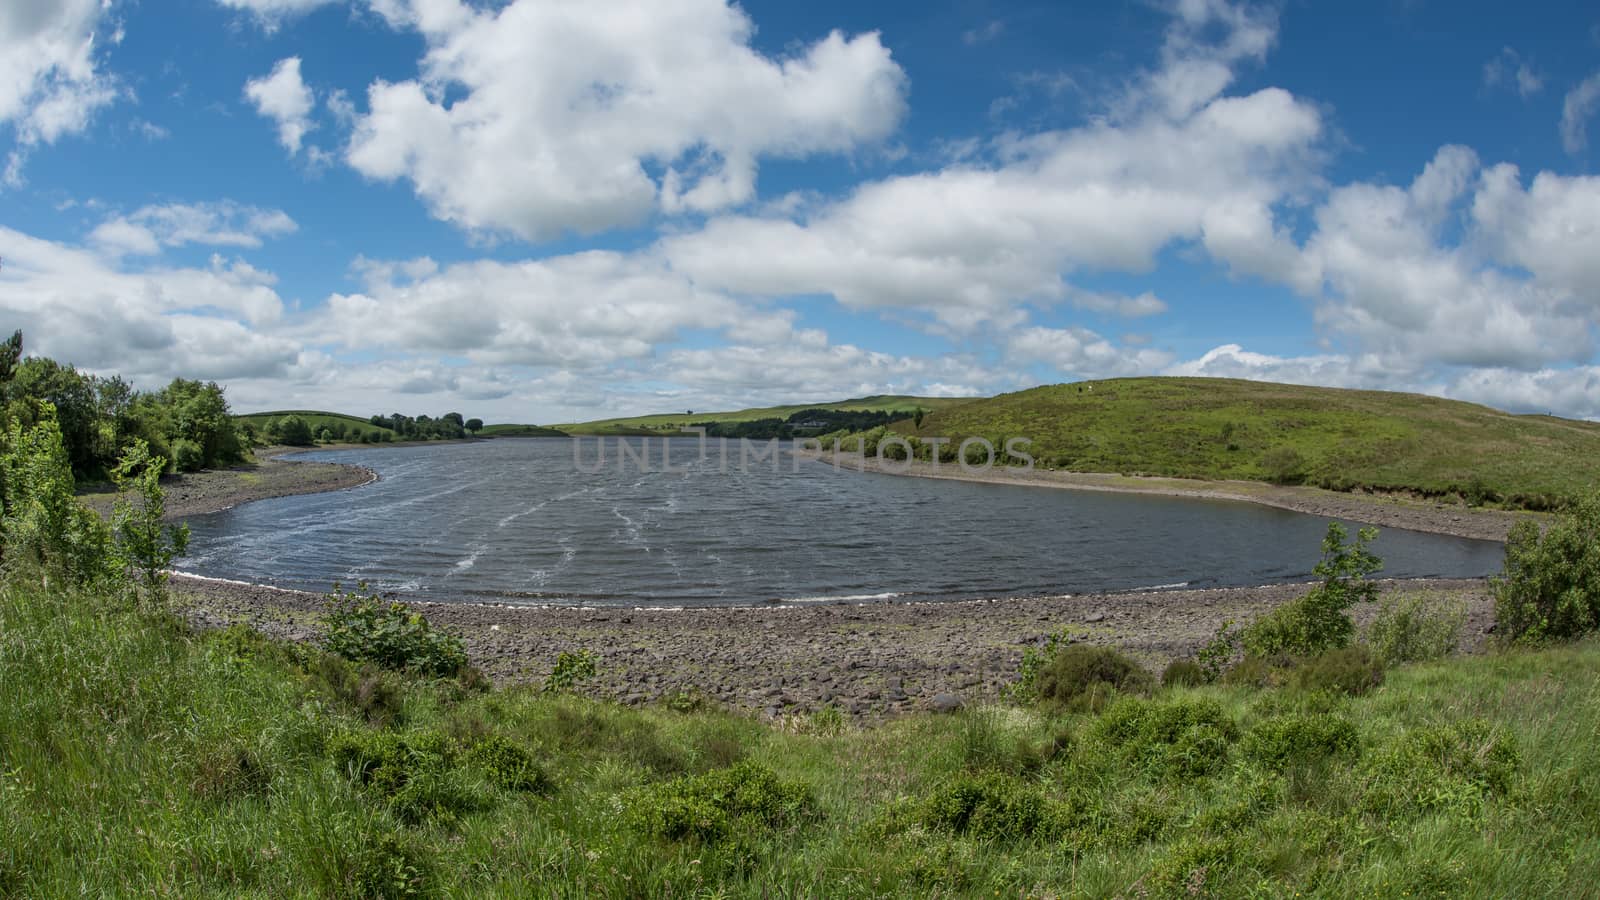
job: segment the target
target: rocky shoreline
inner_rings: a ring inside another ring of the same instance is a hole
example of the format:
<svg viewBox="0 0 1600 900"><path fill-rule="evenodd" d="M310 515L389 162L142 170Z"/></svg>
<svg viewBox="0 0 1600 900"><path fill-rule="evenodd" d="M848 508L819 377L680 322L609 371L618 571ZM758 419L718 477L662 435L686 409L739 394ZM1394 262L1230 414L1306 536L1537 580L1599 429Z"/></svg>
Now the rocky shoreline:
<svg viewBox="0 0 1600 900"><path fill-rule="evenodd" d="M475 603L412 603L433 622L463 636L471 661L500 685L538 683L548 674L559 652L587 650L597 655L598 673L585 692L631 704L662 702L682 695L774 717L834 706L856 717L874 719L950 703L993 699L1014 679L1024 651L1064 628L1075 642L1119 646L1158 673L1168 660L1193 653L1226 620L1247 621L1306 592L1308 584L1079 595L946 602L789 605L671 609L519 606ZM190 620L204 628L240 623L290 640L316 640L322 596L238 583L175 576L174 591ZM1461 647L1469 652L1482 645L1494 616L1488 581L1427 579L1382 582L1383 593L1425 592L1461 600L1469 610ZM1368 622L1377 609L1369 605L1354 610L1358 624Z"/></svg>
<svg viewBox="0 0 1600 900"><path fill-rule="evenodd" d="M166 501L165 519L171 520L221 511L251 501L279 497L351 489L376 481L379 475L369 468L340 463L292 461L275 455L264 455L255 462L229 468L168 476L161 479ZM84 503L103 515L109 515L117 495L106 486L101 490L92 490L80 496Z"/></svg>

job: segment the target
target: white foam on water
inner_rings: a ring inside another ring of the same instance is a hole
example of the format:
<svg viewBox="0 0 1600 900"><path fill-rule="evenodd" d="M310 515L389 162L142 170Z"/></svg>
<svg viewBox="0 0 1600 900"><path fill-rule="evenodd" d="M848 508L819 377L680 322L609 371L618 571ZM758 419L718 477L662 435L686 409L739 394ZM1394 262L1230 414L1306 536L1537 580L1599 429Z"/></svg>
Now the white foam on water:
<svg viewBox="0 0 1600 900"><path fill-rule="evenodd" d="M841 602L859 602L882 601L904 596L905 592L885 592L874 594L841 595L782 598L777 602L784 603L818 603Z"/></svg>

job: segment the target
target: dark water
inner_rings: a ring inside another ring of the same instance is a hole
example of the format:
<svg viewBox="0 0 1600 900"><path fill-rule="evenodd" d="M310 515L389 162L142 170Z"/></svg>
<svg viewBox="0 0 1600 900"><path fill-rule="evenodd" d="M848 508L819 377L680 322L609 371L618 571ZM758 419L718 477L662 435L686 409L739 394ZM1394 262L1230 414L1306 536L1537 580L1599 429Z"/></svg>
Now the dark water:
<svg viewBox="0 0 1600 900"><path fill-rule="evenodd" d="M607 439L606 465L598 473L579 471L570 440L525 439L417 447L314 453L303 457L367 465L382 474L380 482L350 491L267 500L192 519L191 555L178 568L196 574L322 591L336 580L438 598L508 596L532 602L650 605L737 604L879 598L948 599L1166 587L1239 586L1308 579L1327 520L1251 504L994 485L865 474L810 462L741 466L736 443L725 468L715 449L703 460L696 441L670 441L669 462L685 471L661 472L663 439L649 440L649 473L630 458L618 466L615 439ZM1388 576L1482 576L1499 570L1503 551L1494 543L1390 529L1375 544ZM594 468L596 441L582 442L582 465Z"/></svg>

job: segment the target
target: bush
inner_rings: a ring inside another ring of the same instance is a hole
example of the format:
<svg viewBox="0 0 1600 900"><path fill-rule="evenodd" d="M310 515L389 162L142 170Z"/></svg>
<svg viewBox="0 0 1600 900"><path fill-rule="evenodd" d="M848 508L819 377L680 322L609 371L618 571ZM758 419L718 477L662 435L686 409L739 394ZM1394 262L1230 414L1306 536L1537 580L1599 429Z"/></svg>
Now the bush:
<svg viewBox="0 0 1600 900"><path fill-rule="evenodd" d="M1364 695L1383 683L1385 675L1382 662L1367 646L1357 645L1325 652L1302 662L1293 669L1290 679L1292 685L1303 690L1322 691L1353 696Z"/></svg>
<svg viewBox="0 0 1600 900"><path fill-rule="evenodd" d="M597 667L595 654L587 650L580 650L575 653L563 651L559 653L552 671L543 683L542 690L547 693L555 693L571 691L579 683L595 676Z"/></svg>
<svg viewBox="0 0 1600 900"><path fill-rule="evenodd" d="M179 438L171 443L171 450L174 469L179 472L193 472L198 471L204 467L204 449L196 442L183 438Z"/></svg>
<svg viewBox="0 0 1600 900"><path fill-rule="evenodd" d="M1584 497L1541 536L1538 525L1529 519L1518 523L1508 535L1503 574L1494 581L1497 631L1507 640L1528 642L1569 639L1600 629L1600 490Z"/></svg>
<svg viewBox="0 0 1600 900"><path fill-rule="evenodd" d="M163 601L170 563L186 551L190 534L189 525L164 525L164 493L158 482L166 460L150 456L147 443L136 439L111 474L119 496L113 507L111 559L113 566L120 572L133 577L144 589L149 599ZM137 496L137 503L127 498L131 494Z"/></svg>
<svg viewBox="0 0 1600 900"><path fill-rule="evenodd" d="M1077 708L1097 708L1114 692L1147 692L1152 684L1151 676L1137 663L1114 648L1083 645L1069 645L1060 648L1044 662L1035 675L1034 693L1038 699L1062 704Z"/></svg>
<svg viewBox="0 0 1600 900"><path fill-rule="evenodd" d="M479 742L466 754L466 761L484 772L493 783L505 790L538 793L546 791L550 786L549 778L532 754L522 747L496 734Z"/></svg>
<svg viewBox="0 0 1600 900"><path fill-rule="evenodd" d="M460 674L468 662L463 643L458 637L432 628L422 615L397 602L386 602L360 588L355 592L343 592L337 586L326 602L324 645L333 653L356 662L370 661L384 668L407 671L434 677L447 677Z"/></svg>
<svg viewBox="0 0 1600 900"><path fill-rule="evenodd" d="M674 840L692 839L714 843L732 836L796 826L816 816L811 790L802 783L782 780L766 767L745 761L732 767L694 776L687 776L632 792L626 802L629 821L636 829L650 836Z"/></svg>
<svg viewBox="0 0 1600 900"><path fill-rule="evenodd" d="M1389 666L1438 658L1449 654L1456 649L1466 614L1465 604L1458 602L1436 601L1424 594L1407 594L1383 602L1378 614L1367 630L1365 641L1379 659Z"/></svg>
<svg viewBox="0 0 1600 900"><path fill-rule="evenodd" d="M1353 544L1346 544L1347 532L1341 524L1332 521L1322 543L1322 558L1314 568L1314 574L1322 580L1304 596L1273 611L1250 625L1242 634L1242 643L1248 654L1265 657L1280 654L1311 655L1346 646L1351 642L1355 628L1346 610L1356 603L1373 601L1378 587L1365 578L1383 567L1381 561L1366 548L1377 538L1377 529L1362 528Z"/></svg>
<svg viewBox="0 0 1600 900"><path fill-rule="evenodd" d="M1164 670L1161 677L1162 686L1192 686L1204 684L1209 680L1205 670L1196 660L1186 659L1174 659Z"/></svg>
<svg viewBox="0 0 1600 900"><path fill-rule="evenodd" d="M1400 740L1375 759L1371 774L1371 788L1361 804L1367 811L1389 817L1403 811L1450 809L1471 814L1481 811L1484 799L1509 793L1522 762L1514 737L1491 727L1487 721L1477 718L1449 724L1435 725L1407 732Z"/></svg>
<svg viewBox="0 0 1600 900"><path fill-rule="evenodd" d="M10 420L0 446L0 541L6 566L24 564L64 576L80 584L96 583L112 575L108 552L110 531L98 516L76 500L73 473L53 407L43 403L36 424L25 429L17 419Z"/></svg>
<svg viewBox="0 0 1600 900"><path fill-rule="evenodd" d="M1300 483L1305 479L1306 462L1300 453L1291 447L1284 446L1274 448L1263 455L1259 464L1269 482L1282 485Z"/></svg>
<svg viewBox="0 0 1600 900"><path fill-rule="evenodd" d="M1226 761L1230 745L1238 739L1238 727L1215 700L1188 700L1166 703L1128 698L1115 703L1095 722L1093 735L1118 751L1125 762L1149 772L1182 778L1209 774L1218 770Z"/></svg>
<svg viewBox="0 0 1600 900"><path fill-rule="evenodd" d="M1354 724L1341 716L1323 714L1276 716L1260 722L1245 734L1242 744L1244 754L1257 762L1276 769L1281 769L1292 764L1302 764L1328 757L1353 756L1359 749L1358 732Z"/></svg>
<svg viewBox="0 0 1600 900"><path fill-rule="evenodd" d="M1060 816L1054 806L1039 789L1014 778L996 774L978 776L959 776L938 787L922 805L917 816L919 824L928 829L960 834L970 834L986 838L1017 839L1059 831Z"/></svg>
<svg viewBox="0 0 1600 900"><path fill-rule="evenodd" d="M448 736L435 732L424 732L404 737L388 732L353 731L337 735L329 742L329 752L337 766L365 789L384 800L396 818L409 825L437 822L450 824L485 804L462 779L454 767L456 745Z"/></svg>

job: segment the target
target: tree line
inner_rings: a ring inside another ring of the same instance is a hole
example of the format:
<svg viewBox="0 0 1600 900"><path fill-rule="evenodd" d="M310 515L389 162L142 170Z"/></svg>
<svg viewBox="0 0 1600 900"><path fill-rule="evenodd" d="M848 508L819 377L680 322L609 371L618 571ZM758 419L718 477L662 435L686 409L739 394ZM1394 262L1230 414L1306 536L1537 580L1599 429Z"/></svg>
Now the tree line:
<svg viewBox="0 0 1600 900"><path fill-rule="evenodd" d="M0 345L0 424L9 427L13 422L26 431L52 415L60 429L63 447L74 477L79 480L106 480L120 460L138 441L143 441L151 456L167 460L167 470L184 472L238 463L246 450L236 430L223 390L217 383L177 378L158 391L139 391L120 376L99 377L43 356L24 357L23 332L17 331Z"/></svg>

